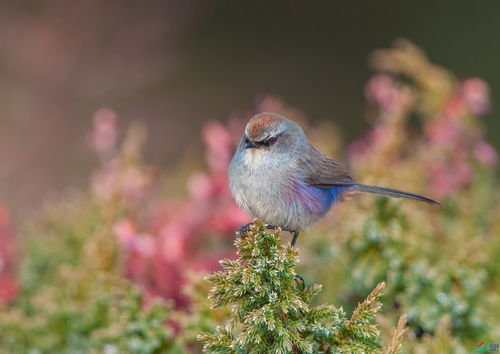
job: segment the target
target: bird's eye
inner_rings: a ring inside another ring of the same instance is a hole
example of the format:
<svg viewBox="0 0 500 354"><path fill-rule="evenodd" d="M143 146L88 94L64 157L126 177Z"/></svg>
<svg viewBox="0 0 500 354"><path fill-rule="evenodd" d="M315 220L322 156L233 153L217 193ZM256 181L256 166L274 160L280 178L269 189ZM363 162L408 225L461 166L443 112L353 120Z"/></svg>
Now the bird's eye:
<svg viewBox="0 0 500 354"><path fill-rule="evenodd" d="M277 141L277 137L271 137L267 139L265 143L266 146L270 146L274 145Z"/></svg>

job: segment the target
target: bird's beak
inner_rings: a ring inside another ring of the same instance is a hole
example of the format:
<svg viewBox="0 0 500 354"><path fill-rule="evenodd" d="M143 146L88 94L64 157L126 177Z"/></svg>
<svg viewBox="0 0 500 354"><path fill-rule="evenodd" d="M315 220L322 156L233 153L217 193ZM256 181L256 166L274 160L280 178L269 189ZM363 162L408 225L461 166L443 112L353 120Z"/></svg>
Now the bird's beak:
<svg viewBox="0 0 500 354"><path fill-rule="evenodd" d="M258 143L249 141L250 142L248 142L244 145L245 149L254 148L260 147Z"/></svg>

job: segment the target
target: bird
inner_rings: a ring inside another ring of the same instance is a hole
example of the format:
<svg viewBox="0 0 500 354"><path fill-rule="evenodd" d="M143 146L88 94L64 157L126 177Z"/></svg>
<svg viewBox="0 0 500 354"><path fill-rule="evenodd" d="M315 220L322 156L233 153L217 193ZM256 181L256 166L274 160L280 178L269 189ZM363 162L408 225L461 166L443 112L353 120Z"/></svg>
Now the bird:
<svg viewBox="0 0 500 354"><path fill-rule="evenodd" d="M441 205L436 201L417 194L383 187L367 185L355 182L346 169L332 159L321 152L310 143L302 128L294 121L276 113L264 112L255 115L249 120L229 166L228 175L230 190L238 206L253 218L262 220L269 230L279 228L292 234L291 246L294 247L301 231L309 228L325 216L334 204L341 202L347 194L370 193L396 198L405 198L437 205ZM242 226L235 235L242 235L251 228L253 222Z"/></svg>

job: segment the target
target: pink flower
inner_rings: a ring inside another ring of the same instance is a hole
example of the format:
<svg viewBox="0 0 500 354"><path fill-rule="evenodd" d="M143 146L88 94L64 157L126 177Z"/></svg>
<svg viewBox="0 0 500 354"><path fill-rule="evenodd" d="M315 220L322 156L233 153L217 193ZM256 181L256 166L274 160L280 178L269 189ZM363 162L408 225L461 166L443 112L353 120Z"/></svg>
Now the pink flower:
<svg viewBox="0 0 500 354"><path fill-rule="evenodd" d="M460 121L463 117L466 112L466 106L463 97L460 95L454 95L448 99L445 103L444 107L440 116L438 119L443 120L452 121L450 120Z"/></svg>
<svg viewBox="0 0 500 354"><path fill-rule="evenodd" d="M459 122L450 118L442 117L430 122L424 127L425 133L431 142L435 143L441 146L453 146L458 143L461 139L460 129L459 126Z"/></svg>
<svg viewBox="0 0 500 354"><path fill-rule="evenodd" d="M130 248L142 256L147 258L153 256L156 250L156 245L155 238L150 235L146 234L139 234L133 238L131 243Z"/></svg>
<svg viewBox="0 0 500 354"><path fill-rule="evenodd" d="M489 112L491 104L489 94L489 87L487 83L483 80L479 78L470 78L462 82L461 93L467 106L472 113L479 115L483 115Z"/></svg>
<svg viewBox="0 0 500 354"><path fill-rule="evenodd" d="M458 192L462 188L470 184L473 178L473 170L466 160L453 161L449 162L436 160L431 163L429 168L431 179L431 186L433 194L440 198L444 198L449 197Z"/></svg>
<svg viewBox="0 0 500 354"><path fill-rule="evenodd" d="M202 135L207 146L207 160L211 169L214 171L225 171L231 160L234 149L233 139L226 128L220 122L210 122L205 125Z"/></svg>
<svg viewBox="0 0 500 354"><path fill-rule="evenodd" d="M189 194L193 200L206 201L210 199L214 195L214 191L213 184L211 180L210 176L204 173L197 173L189 178L188 183L188 188Z"/></svg>
<svg viewBox="0 0 500 354"><path fill-rule="evenodd" d="M183 221L181 217L180 220L173 219L161 230L159 234L161 242L161 247L160 252L163 259L171 261L182 261L187 260L187 255L189 244L188 238L191 236L191 226Z"/></svg>
<svg viewBox="0 0 500 354"><path fill-rule="evenodd" d="M155 176L154 172L151 169L141 168L134 166L125 168L122 172L118 181L121 194L130 202L136 203L142 199L150 190L154 184Z"/></svg>
<svg viewBox="0 0 500 354"><path fill-rule="evenodd" d="M115 112L107 108L100 108L94 115L94 125L93 130L88 140L91 148L99 154L107 154L115 150L117 138L117 124L118 118Z"/></svg>
<svg viewBox="0 0 500 354"><path fill-rule="evenodd" d="M232 235L239 227L248 223L251 221L247 214L232 201L228 201L228 202L221 206L220 211L211 217L210 224L210 228L216 232L228 235Z"/></svg>
<svg viewBox="0 0 500 354"><path fill-rule="evenodd" d="M130 244L137 233L137 228L135 224L130 220L122 219L115 223L113 227L113 232L117 238L120 244L126 245Z"/></svg>
<svg viewBox="0 0 500 354"><path fill-rule="evenodd" d="M483 140L480 140L474 147L474 156L480 164L486 167L492 167L498 163L498 157L497 153L493 147L489 144Z"/></svg>
<svg viewBox="0 0 500 354"><path fill-rule="evenodd" d="M92 188L96 195L103 199L108 200L112 198L116 194L118 190L118 186L120 162L118 158L115 158L110 161L100 170L94 172L91 178L91 184Z"/></svg>
<svg viewBox="0 0 500 354"><path fill-rule="evenodd" d="M19 287L17 282L13 276L4 274L0 274L0 300L6 304L10 304L16 298L19 293Z"/></svg>
<svg viewBox="0 0 500 354"><path fill-rule="evenodd" d="M489 167L497 164L497 156L496 151L476 134L476 130L470 129L465 118L469 113L478 114L483 114L487 112L490 106L488 88L487 84L480 79L472 78L463 82L457 94L449 98L445 104L442 111L436 119L428 121L424 128L425 133L428 138L434 152L439 157L430 162L431 184L435 194L441 197L447 197L452 195L473 182L474 175L470 160L475 159L484 166Z"/></svg>
<svg viewBox="0 0 500 354"><path fill-rule="evenodd" d="M0 302L7 304L11 303L17 296L19 291L18 283L15 277L15 251L13 245L14 232L11 226L11 220L9 210L1 205L0 205Z"/></svg>
<svg viewBox="0 0 500 354"><path fill-rule="evenodd" d="M371 78L368 82L365 87L365 96L368 102L375 104L380 107L381 110L389 112L396 110L400 102L400 93L396 84L395 80L390 76L386 74L378 74Z"/></svg>
<svg viewBox="0 0 500 354"><path fill-rule="evenodd" d="M132 210L139 214L142 227L138 229L134 216L127 220L122 220L115 225L114 230L121 245L127 249L126 273L129 278L143 287L151 297L158 296L174 299L177 306L182 307L187 303L182 291L186 282L186 271L210 271L219 267L217 260L223 254L235 254L231 244L235 230L251 220L236 205L229 191L227 169L234 151L236 139L227 127L217 122L211 122L202 130L207 149L206 156L210 171L195 174L188 179L187 185L189 193L188 198L182 201L157 201L148 208L141 204L134 204ZM120 160L117 166L110 164L107 178L102 178L101 189L118 191L118 194L127 194L123 179L128 175L122 170ZM130 183L140 187L142 183ZM135 180L140 174L130 180ZM241 134L241 130L234 134Z"/></svg>
<svg viewBox="0 0 500 354"><path fill-rule="evenodd" d="M382 124L378 124L380 125L375 126L372 130L368 132L366 136L362 138L357 140L350 145L348 149L348 155L350 159L356 159L362 157L367 153L371 151L375 146L379 146L385 142L389 134L387 127Z"/></svg>

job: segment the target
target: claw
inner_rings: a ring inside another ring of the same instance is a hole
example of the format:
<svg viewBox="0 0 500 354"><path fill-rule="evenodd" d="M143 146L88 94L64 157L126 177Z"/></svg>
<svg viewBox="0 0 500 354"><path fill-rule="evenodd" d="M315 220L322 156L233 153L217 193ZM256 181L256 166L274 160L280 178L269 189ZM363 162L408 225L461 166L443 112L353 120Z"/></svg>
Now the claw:
<svg viewBox="0 0 500 354"><path fill-rule="evenodd" d="M296 273L294 281L295 280L298 283L296 284L300 284L299 290L300 289L302 292L305 288L305 281L302 276L301 276L297 274Z"/></svg>
<svg viewBox="0 0 500 354"><path fill-rule="evenodd" d="M275 230L279 228L280 227L278 227L274 225L266 224L265 227L266 229L271 230Z"/></svg>
<svg viewBox="0 0 500 354"><path fill-rule="evenodd" d="M253 223L249 223L247 224L242 226L235 232L234 239L237 240L240 236L244 235L247 231L249 231L254 224Z"/></svg>

